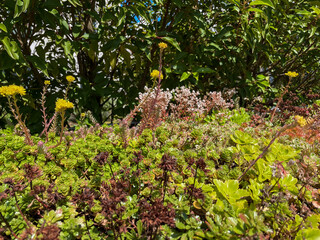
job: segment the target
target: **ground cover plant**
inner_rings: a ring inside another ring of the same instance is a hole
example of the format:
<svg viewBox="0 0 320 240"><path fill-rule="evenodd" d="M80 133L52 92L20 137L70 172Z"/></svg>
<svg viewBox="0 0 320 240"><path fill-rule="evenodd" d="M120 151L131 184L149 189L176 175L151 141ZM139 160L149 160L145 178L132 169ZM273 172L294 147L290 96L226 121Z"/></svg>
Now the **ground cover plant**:
<svg viewBox="0 0 320 240"><path fill-rule="evenodd" d="M70 131L65 126L67 112L75 106L68 99L68 92L56 101L55 114L49 119L46 113L45 94L50 82L46 82L42 95L43 130L41 134L31 135L19 111L20 96L25 95L25 89L14 85L0 87L1 95L7 97L8 103L19 125L14 128L1 129L0 162L0 236L4 239L316 239L320 234L319 225L320 221L319 166L319 123L317 111L309 120L297 114L283 125L272 125L270 119L260 119L258 126L255 117L242 108L237 108L231 97L235 91L224 93L212 92L203 97L187 88L179 88L172 91L161 89L161 69L150 74L157 86L140 95L138 105L127 118L113 126L91 122L86 114L82 114L76 129ZM138 126L129 128L129 123L138 112L142 118ZM74 82L73 76L67 76L68 86Z"/></svg>

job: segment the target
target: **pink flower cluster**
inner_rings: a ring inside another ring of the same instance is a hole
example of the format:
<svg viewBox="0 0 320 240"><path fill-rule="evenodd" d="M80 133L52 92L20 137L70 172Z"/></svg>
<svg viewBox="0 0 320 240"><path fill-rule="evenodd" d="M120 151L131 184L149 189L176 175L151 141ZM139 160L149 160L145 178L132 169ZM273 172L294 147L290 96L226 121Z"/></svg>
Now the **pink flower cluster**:
<svg viewBox="0 0 320 240"><path fill-rule="evenodd" d="M183 86L184 87L174 89L172 92L174 96L173 103L170 103L170 105L171 117L175 119L185 117L193 117L196 115L202 115L206 109L205 105L206 105L205 101L200 98L200 93L197 91L192 90L192 92L190 89Z"/></svg>
<svg viewBox="0 0 320 240"><path fill-rule="evenodd" d="M224 109L233 107L233 102L231 98L237 92L233 89L222 92L208 92L202 99L198 91L191 90L183 86L170 91L169 89L165 90L159 89L159 91L145 87L145 93L139 93L139 106L138 110L141 114L142 119L142 123L144 126L153 127L170 115L170 119L193 118L206 115L213 109Z"/></svg>

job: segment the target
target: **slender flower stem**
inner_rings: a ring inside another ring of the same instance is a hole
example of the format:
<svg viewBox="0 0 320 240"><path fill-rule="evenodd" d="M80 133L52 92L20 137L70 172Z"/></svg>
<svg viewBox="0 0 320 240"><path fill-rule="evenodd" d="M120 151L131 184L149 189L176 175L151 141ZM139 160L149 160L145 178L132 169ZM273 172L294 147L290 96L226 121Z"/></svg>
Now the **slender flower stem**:
<svg viewBox="0 0 320 240"><path fill-rule="evenodd" d="M68 82L68 83L64 97L65 100L67 100L67 95L69 90L70 84L70 82Z"/></svg>
<svg viewBox="0 0 320 240"><path fill-rule="evenodd" d="M49 125L48 127L48 122L46 113L46 109L45 105L46 99L45 94L46 96L47 85L44 85L42 94L41 95L41 109L43 117L43 122L44 128L40 135L41 138L42 134L45 134L46 136L46 140L47 138L47 134L48 136L47 132Z"/></svg>
<svg viewBox="0 0 320 240"><path fill-rule="evenodd" d="M161 85L161 81L162 81L161 77L162 73L162 57L163 49L160 49L160 54L159 67L159 71L158 82L157 87L156 94L151 106L150 107L150 111L151 109L150 114L151 112L154 108L156 104L158 99L157 100L160 91Z"/></svg>
<svg viewBox="0 0 320 240"><path fill-rule="evenodd" d="M147 113L146 120L144 123L145 125L147 121L148 123L152 121L155 123L159 122L158 121L158 119L150 119L153 118L158 118L158 116L152 116L155 110L155 105L156 105L158 100L158 96L160 91L162 79L161 77L162 75L162 59L163 49L160 49L159 69L159 71L157 87L155 96L151 104ZM141 133L145 126L141 126L140 129L139 133ZM151 126L154 127L154 124ZM153 91L153 87L154 87L153 85L152 89ZM144 99L147 99L148 95L147 97ZM154 84L155 86L155 81Z"/></svg>
<svg viewBox="0 0 320 240"><path fill-rule="evenodd" d="M60 138L59 145L62 141L62 140L64 132L64 125L65 117L65 113L63 110L61 113L61 119L62 117L61 122L61 127Z"/></svg>
<svg viewBox="0 0 320 240"><path fill-rule="evenodd" d="M18 122L22 129L25 134L26 139L28 144L31 145L33 145L29 131L24 122L23 120L22 122L22 117L19 111L19 107L17 105L16 99L14 95L13 98L13 104L14 108L12 107L12 103L10 99L10 97L8 97L9 106L15 118Z"/></svg>
<svg viewBox="0 0 320 240"><path fill-rule="evenodd" d="M298 125L297 124L295 121L295 123L288 125L287 125L283 127L278 131L274 137L270 142L264 149L262 153L253 161L250 164L247 168L237 180L240 181L241 181L243 177L248 171L249 170L254 166L256 162L266 154L268 150L276 139L282 134L280 133L282 133L288 129L292 128Z"/></svg>
<svg viewBox="0 0 320 240"><path fill-rule="evenodd" d="M271 117L270 122L272 122L276 111L281 103L285 94L289 91L288 90L292 77L289 77L289 81L285 88L285 89L281 95L277 104L272 113Z"/></svg>
<svg viewBox="0 0 320 240"><path fill-rule="evenodd" d="M56 120L57 114L56 112L51 119L49 121L43 130L40 135L41 137L45 132L46 134L46 139L45 143L48 142L48 129L50 126L53 120L54 122L55 118Z"/></svg>

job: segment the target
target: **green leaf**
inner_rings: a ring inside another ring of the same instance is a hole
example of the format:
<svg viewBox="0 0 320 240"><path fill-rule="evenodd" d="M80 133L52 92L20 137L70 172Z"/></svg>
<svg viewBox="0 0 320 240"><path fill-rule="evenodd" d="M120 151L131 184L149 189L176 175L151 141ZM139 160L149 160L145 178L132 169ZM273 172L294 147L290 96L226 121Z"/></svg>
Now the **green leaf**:
<svg viewBox="0 0 320 240"><path fill-rule="evenodd" d="M257 144L257 140L251 137L250 134L247 133L239 130L236 130L233 135L230 136L231 140L238 144Z"/></svg>
<svg viewBox="0 0 320 240"><path fill-rule="evenodd" d="M317 228L320 222L320 215L318 214L314 215L310 215L312 216L307 217L306 222L310 224L310 226L314 227L312 228Z"/></svg>
<svg viewBox="0 0 320 240"><path fill-rule="evenodd" d="M177 220L175 224L177 228L182 230L186 228L186 227L182 222L178 221Z"/></svg>
<svg viewBox="0 0 320 240"><path fill-rule="evenodd" d="M17 42L11 41L10 41L8 37L4 37L2 40L2 41L4 45L5 49L10 57L16 60L19 60L19 54L17 53L18 47L16 43Z"/></svg>
<svg viewBox="0 0 320 240"><path fill-rule="evenodd" d="M6 26L2 23L0 23L0 28L2 31L7 32L7 30Z"/></svg>
<svg viewBox="0 0 320 240"><path fill-rule="evenodd" d="M121 46L120 49L121 56L123 57L124 61L127 66L130 66L131 60L131 54L124 48L126 47Z"/></svg>
<svg viewBox="0 0 320 240"><path fill-rule="evenodd" d="M119 37L116 38L111 40L107 42L105 46L103 47L103 51L111 51L118 48L120 45L122 41L123 40Z"/></svg>
<svg viewBox="0 0 320 240"><path fill-rule="evenodd" d="M193 73L189 72L184 72L181 77L180 79L180 83L181 82L187 79L188 77L189 79L189 76Z"/></svg>
<svg viewBox="0 0 320 240"><path fill-rule="evenodd" d="M250 185L248 187L250 194L251 197L254 201L259 202L261 199L259 197L261 194L261 190L263 189L264 185L265 184L259 183L256 181L252 179L248 180L250 181Z"/></svg>
<svg viewBox="0 0 320 240"><path fill-rule="evenodd" d="M16 2L14 14L14 18L19 17L21 13L26 11L29 6L30 2L30 0L17 0Z"/></svg>
<svg viewBox="0 0 320 240"><path fill-rule="evenodd" d="M65 30L69 31L69 26L67 22L63 19L60 19L60 24L63 26Z"/></svg>
<svg viewBox="0 0 320 240"><path fill-rule="evenodd" d="M226 199L231 205L241 198L247 196L249 196L249 192L248 191L243 189L239 189L239 184L238 180L227 180L224 182L220 181L222 180L214 179L214 183L216 186L218 190Z"/></svg>
<svg viewBox="0 0 320 240"><path fill-rule="evenodd" d="M271 168L268 163L262 160L264 159L259 159L256 163L256 165L258 169L259 174L258 179L261 183L267 180L271 179L272 175L272 171Z"/></svg>
<svg viewBox="0 0 320 240"><path fill-rule="evenodd" d="M238 6L240 6L240 2L235 0L229 0L227 1Z"/></svg>
<svg viewBox="0 0 320 240"><path fill-rule="evenodd" d="M30 2L30 0L24 0L22 8L22 12L26 11L29 6Z"/></svg>
<svg viewBox="0 0 320 240"><path fill-rule="evenodd" d="M310 38L315 34L318 27L312 27L311 32L309 38Z"/></svg>
<svg viewBox="0 0 320 240"><path fill-rule="evenodd" d="M19 10L19 8L23 5L23 1L19 0L17 0L16 3L14 13L14 18L18 17L21 13Z"/></svg>
<svg viewBox="0 0 320 240"><path fill-rule="evenodd" d="M312 6L311 8L312 8L315 13L315 14L320 15L320 9L316 7Z"/></svg>
<svg viewBox="0 0 320 240"><path fill-rule="evenodd" d="M141 236L142 234L143 229L143 225L141 220L139 220L136 225L137 225L137 227L138 235Z"/></svg>
<svg viewBox="0 0 320 240"><path fill-rule="evenodd" d="M307 15L312 15L312 13L306 10L303 10L297 9L295 10L296 14L304 15L309 16Z"/></svg>
<svg viewBox="0 0 320 240"><path fill-rule="evenodd" d="M292 194L297 195L298 195L299 191L297 185L298 179L294 178L292 175L288 174L283 178L280 179L279 184L281 187L291 192Z"/></svg>
<svg viewBox="0 0 320 240"><path fill-rule="evenodd" d="M320 230L318 229L314 229L308 228L306 229L301 229L298 233L296 238L294 239L299 240L307 239L310 240L319 240L320 232Z"/></svg>
<svg viewBox="0 0 320 240"><path fill-rule="evenodd" d="M273 2L270 0L257 0L252 2L248 5L252 6L257 5L262 5L269 6L273 8L275 8Z"/></svg>
<svg viewBox="0 0 320 240"><path fill-rule="evenodd" d="M251 12L249 11L254 12L264 13L264 11L260 9L256 8L250 8L246 11Z"/></svg>
<svg viewBox="0 0 320 240"><path fill-rule="evenodd" d="M71 51L72 45L70 41L65 41L62 45L64 49L65 55L68 56L70 55Z"/></svg>
<svg viewBox="0 0 320 240"><path fill-rule="evenodd" d="M81 2L78 0L68 0L74 7L81 6L82 6Z"/></svg>
<svg viewBox="0 0 320 240"><path fill-rule="evenodd" d="M112 52L110 55L110 65L112 69L112 70L116 67L117 61L117 53L116 52Z"/></svg>
<svg viewBox="0 0 320 240"><path fill-rule="evenodd" d="M168 37L162 37L162 39L168 42L172 45L178 50L181 52L181 51L180 47L178 43L175 39Z"/></svg>
<svg viewBox="0 0 320 240"><path fill-rule="evenodd" d="M277 143L272 145L269 150L265 156L265 158L268 162L272 163L275 161L281 161L286 162L297 157L298 153L293 147L285 145L282 144L277 142Z"/></svg>

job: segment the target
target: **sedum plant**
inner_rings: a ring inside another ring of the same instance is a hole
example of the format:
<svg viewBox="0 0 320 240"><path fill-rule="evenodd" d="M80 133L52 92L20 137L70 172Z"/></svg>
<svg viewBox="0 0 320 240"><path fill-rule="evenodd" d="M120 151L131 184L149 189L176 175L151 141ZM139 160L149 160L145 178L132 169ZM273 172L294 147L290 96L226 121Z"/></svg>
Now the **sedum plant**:
<svg viewBox="0 0 320 240"><path fill-rule="evenodd" d="M23 96L26 94L26 90L21 86L14 85L10 85L8 86L4 86L0 87L0 94L4 97L6 97L8 101L9 107L14 117L17 121L25 135L26 141L28 144L33 145L33 144L29 130L26 126L25 122L23 121L21 113L20 114L19 108L17 104L17 95Z"/></svg>

